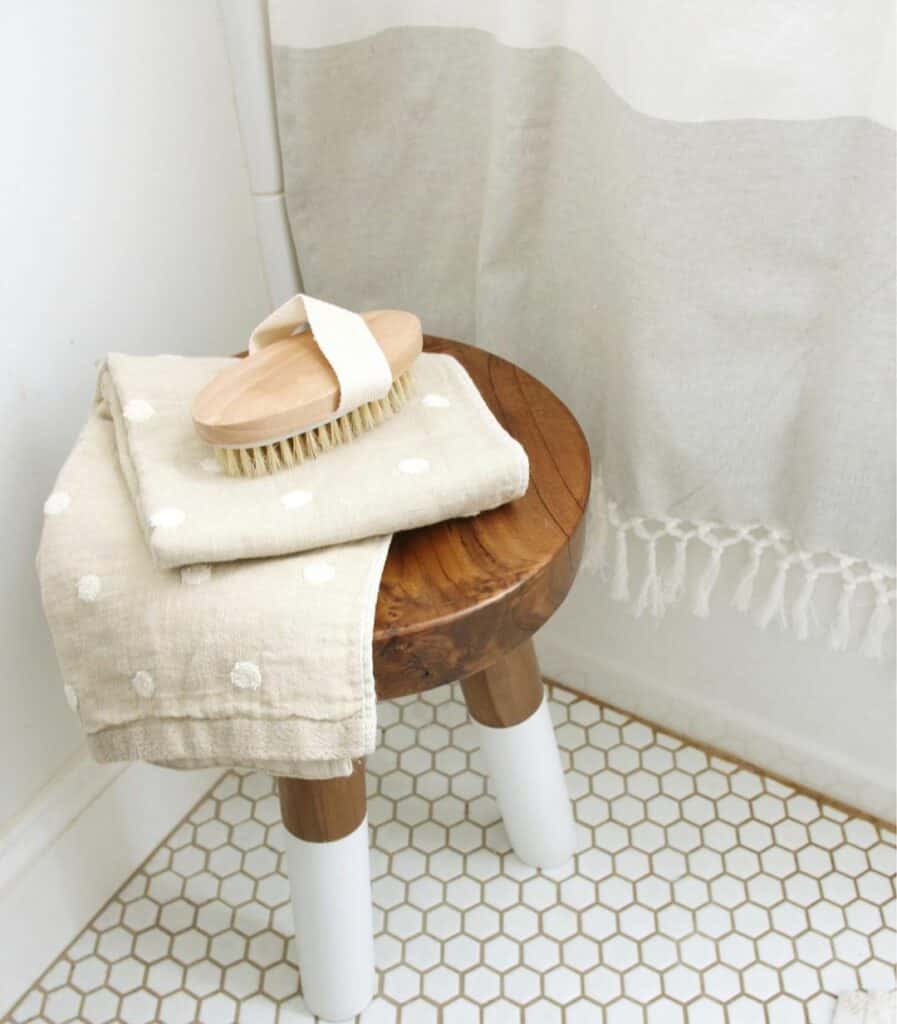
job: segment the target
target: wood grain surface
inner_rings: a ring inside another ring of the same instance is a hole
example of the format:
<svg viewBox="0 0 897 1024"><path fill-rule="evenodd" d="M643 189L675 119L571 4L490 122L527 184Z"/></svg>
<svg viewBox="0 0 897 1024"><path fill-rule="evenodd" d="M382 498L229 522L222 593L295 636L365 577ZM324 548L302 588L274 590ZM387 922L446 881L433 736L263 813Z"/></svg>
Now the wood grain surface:
<svg viewBox="0 0 897 1024"><path fill-rule="evenodd" d="M580 562L584 540L584 516L590 489L590 459L587 441L571 412L546 386L509 361L460 342L425 336L425 351L451 354L464 365L498 420L526 449L530 462L530 484L525 496L496 510L394 535L381 583L374 632L374 670L379 700L423 691L482 670L521 645L553 614L568 592Z"/></svg>
<svg viewBox="0 0 897 1024"><path fill-rule="evenodd" d="M326 780L310 780L290 778L278 778L278 787L283 823L288 832L308 842L331 842L351 834L360 824L366 812L365 772L363 760L356 760L351 776Z"/></svg>
<svg viewBox="0 0 897 1024"><path fill-rule="evenodd" d="M192 409L194 425L199 435L213 446L262 445L305 431L311 426L333 417L339 406L340 395L338 378L309 330L289 337L285 328L283 338L254 353L252 358L233 363L214 377L195 398ZM411 366L421 351L421 327L417 316L406 312L389 310L366 313L362 316L387 359L394 381Z"/></svg>
<svg viewBox="0 0 897 1024"><path fill-rule="evenodd" d="M528 639L508 654L500 658L488 667L465 678L461 684L468 712L475 721L491 728L506 728L522 723L531 717L540 706L544 697L544 686L532 640Z"/></svg>

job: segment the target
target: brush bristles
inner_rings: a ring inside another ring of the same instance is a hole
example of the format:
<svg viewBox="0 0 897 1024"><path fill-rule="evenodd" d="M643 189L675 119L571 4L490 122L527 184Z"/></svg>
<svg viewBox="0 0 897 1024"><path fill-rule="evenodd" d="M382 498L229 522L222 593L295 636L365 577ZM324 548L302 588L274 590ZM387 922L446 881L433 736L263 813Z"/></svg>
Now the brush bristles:
<svg viewBox="0 0 897 1024"><path fill-rule="evenodd" d="M299 465L343 443L347 443L391 417L410 399L412 388L409 370L396 379L385 398L367 403L326 424L290 438L267 445L235 449L216 448L215 453L220 466L226 474L233 476L262 476Z"/></svg>

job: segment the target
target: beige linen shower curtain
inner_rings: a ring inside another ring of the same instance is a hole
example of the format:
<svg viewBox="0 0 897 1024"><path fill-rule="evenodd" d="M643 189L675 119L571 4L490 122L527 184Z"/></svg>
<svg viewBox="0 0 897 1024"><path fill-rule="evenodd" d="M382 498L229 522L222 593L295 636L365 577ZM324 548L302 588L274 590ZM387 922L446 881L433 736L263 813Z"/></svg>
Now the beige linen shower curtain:
<svg viewBox="0 0 897 1024"><path fill-rule="evenodd" d="M430 332L467 339L518 361L564 396L588 432L599 479L587 562L605 575L616 598L657 616L678 600L705 616L720 599L805 635L824 632L832 647L879 656L891 646L894 594L894 153L893 8L889 0L796 0L659 2L404 0L362 5L350 0L270 0L269 19L288 212L306 290L354 308L396 306L417 310ZM741 580L729 595L716 586L723 559L736 562ZM823 580L835 598L818 605Z"/></svg>

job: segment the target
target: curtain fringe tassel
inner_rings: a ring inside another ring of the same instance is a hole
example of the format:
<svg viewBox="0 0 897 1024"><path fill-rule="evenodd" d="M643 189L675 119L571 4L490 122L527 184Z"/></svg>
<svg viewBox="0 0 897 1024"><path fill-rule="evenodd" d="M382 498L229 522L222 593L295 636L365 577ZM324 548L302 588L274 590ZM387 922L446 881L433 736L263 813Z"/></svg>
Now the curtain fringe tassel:
<svg viewBox="0 0 897 1024"><path fill-rule="evenodd" d="M756 623L764 629L774 620L803 641L818 630L814 596L821 577L832 577L841 584L837 602L828 631L828 645L834 651L847 651L855 637L861 654L874 660L883 658L885 638L895 622L896 571L833 552L814 552L797 548L785 532L759 524L736 526L715 522L632 516L623 519L616 503L609 500L598 475L589 512L587 546L582 566L609 580L613 600L631 605L635 616L649 615L658 619L687 592L690 561L688 551L690 544L703 544L708 550L708 558L693 588L691 611L701 619L710 616L712 597L718 585L723 558L741 560L744 566L732 597L732 605L741 612L749 612L755 603L757 584L769 556L775 558L775 570L756 615ZM644 564L644 573L633 601L630 557L641 548L645 555L633 564ZM613 573L609 574L609 546L613 535ZM862 625L862 608L871 607L866 623ZM665 574L660 565L666 555L670 569ZM793 595L788 620L789 592ZM639 546L630 549L630 537ZM861 630L855 627L859 611Z"/></svg>

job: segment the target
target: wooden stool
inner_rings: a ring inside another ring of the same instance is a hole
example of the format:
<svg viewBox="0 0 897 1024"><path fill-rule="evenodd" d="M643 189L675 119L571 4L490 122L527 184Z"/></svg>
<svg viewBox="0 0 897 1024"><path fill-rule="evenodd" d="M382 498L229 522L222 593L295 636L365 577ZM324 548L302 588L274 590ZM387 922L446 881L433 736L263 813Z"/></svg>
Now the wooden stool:
<svg viewBox="0 0 897 1024"><path fill-rule="evenodd" d="M555 867L570 859L574 850L573 817L531 637L562 602L572 583L582 554L584 513L590 489L590 461L587 443L571 412L543 385L510 362L459 342L427 337L425 351L449 353L464 365L500 423L526 448L530 462L530 486L523 499L489 512L395 535L382 578L376 614L373 657L378 700L388 700L461 680L468 711L476 724L488 776L516 856L534 867ZM359 760L350 778L324 781L279 779L304 1000L310 1011L327 1020L347 1020L362 1010L374 995L375 982L364 764Z"/></svg>

